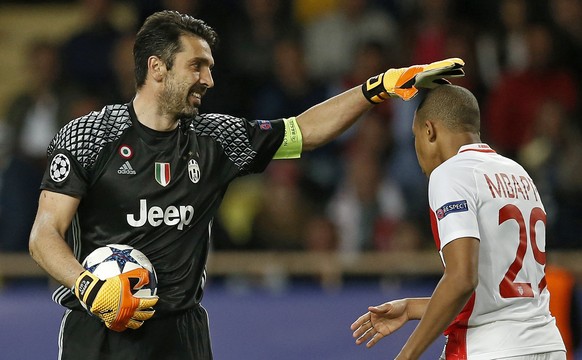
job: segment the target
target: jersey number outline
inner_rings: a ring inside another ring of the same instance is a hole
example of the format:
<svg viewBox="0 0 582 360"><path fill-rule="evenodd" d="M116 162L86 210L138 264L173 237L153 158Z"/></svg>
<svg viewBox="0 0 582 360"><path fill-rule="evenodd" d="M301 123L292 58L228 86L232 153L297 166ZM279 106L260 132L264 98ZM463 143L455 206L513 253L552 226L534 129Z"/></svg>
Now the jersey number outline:
<svg viewBox="0 0 582 360"><path fill-rule="evenodd" d="M519 227L519 244L517 249L515 258L505 274L499 285L500 294L502 298L530 297L534 297L531 283L523 282L515 282L518 272L522 269L524 257L526 253L528 244L528 234L524 216L518 207L511 204L507 204L499 210L499 225L509 220L515 220ZM539 220L546 226L546 214L540 207L536 207L531 210L529 221L529 242L532 248L534 257L537 263L543 266L546 264L546 253L541 251L537 245L535 226ZM545 273L538 286L540 293L546 286Z"/></svg>

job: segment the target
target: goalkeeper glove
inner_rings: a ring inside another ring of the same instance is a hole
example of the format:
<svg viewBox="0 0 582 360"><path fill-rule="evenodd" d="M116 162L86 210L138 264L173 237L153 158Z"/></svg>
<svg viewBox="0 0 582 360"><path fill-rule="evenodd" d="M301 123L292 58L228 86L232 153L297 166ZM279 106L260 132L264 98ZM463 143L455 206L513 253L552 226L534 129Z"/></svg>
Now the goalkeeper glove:
<svg viewBox="0 0 582 360"><path fill-rule="evenodd" d="M419 88L433 88L439 85L451 83L445 77L459 77L464 75L463 67L465 62L459 58L450 58L448 59L439 61L424 65L414 65L406 68L390 69L384 73L373 77L367 80L362 86L362 90L365 97L373 104L377 104L385 100L389 97L399 97L405 100L410 100L417 94Z"/></svg>
<svg viewBox="0 0 582 360"><path fill-rule="evenodd" d="M108 328L120 332L127 328L138 329L144 321L152 317L155 312L152 307L157 303L159 297L138 298L133 296L132 291L137 291L143 286L149 283L149 274L147 270L139 268L104 280L100 279L88 271L84 271L77 279L73 289L74 293L88 311L102 320Z"/></svg>

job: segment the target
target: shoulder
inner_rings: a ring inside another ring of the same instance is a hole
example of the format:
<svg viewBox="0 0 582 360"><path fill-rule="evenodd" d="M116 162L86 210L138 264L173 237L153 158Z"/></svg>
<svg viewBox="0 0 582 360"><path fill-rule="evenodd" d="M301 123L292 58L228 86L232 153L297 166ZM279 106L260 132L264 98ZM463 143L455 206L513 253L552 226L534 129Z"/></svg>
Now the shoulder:
<svg viewBox="0 0 582 360"><path fill-rule="evenodd" d="M191 128L195 131L198 136L208 136L217 139L223 136L240 133L242 135L246 128L247 120L234 116L222 114L211 113L209 114L203 114L195 117L191 124Z"/></svg>
<svg viewBox="0 0 582 360"><path fill-rule="evenodd" d="M461 155L456 155L443 163L432 172L429 179L429 198L438 197L445 194L458 193L470 194L475 193L477 188L476 179L476 172L482 164L482 160Z"/></svg>
<svg viewBox="0 0 582 360"><path fill-rule="evenodd" d="M244 147L250 147L249 131L250 123L247 119L221 114L213 114L204 114L196 117L191 124L191 129L195 132L198 137L207 137L217 143L224 148L231 146Z"/></svg>
<svg viewBox="0 0 582 360"><path fill-rule="evenodd" d="M456 155L451 158L441 164L441 165L434 169L430 176L430 182L438 181L447 182L456 179L468 177L472 177L473 172L475 168L479 164L478 160L460 155Z"/></svg>
<svg viewBox="0 0 582 360"><path fill-rule="evenodd" d="M85 167L89 167L103 147L107 144L117 140L126 129L131 126L131 121L128 110L127 105L107 105L100 111L95 111L71 121L60 129L49 146L48 151L49 156L54 150L65 150L69 152Z"/></svg>

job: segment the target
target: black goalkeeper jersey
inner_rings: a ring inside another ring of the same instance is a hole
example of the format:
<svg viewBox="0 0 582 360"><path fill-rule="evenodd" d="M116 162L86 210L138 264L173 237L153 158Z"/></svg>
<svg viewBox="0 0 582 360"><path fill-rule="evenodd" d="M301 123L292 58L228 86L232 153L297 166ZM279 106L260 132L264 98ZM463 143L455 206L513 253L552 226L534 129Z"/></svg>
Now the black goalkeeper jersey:
<svg viewBox="0 0 582 360"><path fill-rule="evenodd" d="M150 129L138 122L131 104L111 105L70 122L59 131L48 148L49 163L40 188L81 198L80 204L67 235L67 240L80 263L94 249L111 243L128 244L140 250L150 259L157 273L159 302L156 306L158 316L166 312L178 311L190 308L201 301L206 274L205 266L212 236L212 222L229 184L236 176L263 171L281 144L284 137L285 128L283 120L267 121L251 121L221 114L205 114L183 122L172 132L160 132ZM80 304L68 288L61 287L52 295L55 302L74 309L81 309Z"/></svg>

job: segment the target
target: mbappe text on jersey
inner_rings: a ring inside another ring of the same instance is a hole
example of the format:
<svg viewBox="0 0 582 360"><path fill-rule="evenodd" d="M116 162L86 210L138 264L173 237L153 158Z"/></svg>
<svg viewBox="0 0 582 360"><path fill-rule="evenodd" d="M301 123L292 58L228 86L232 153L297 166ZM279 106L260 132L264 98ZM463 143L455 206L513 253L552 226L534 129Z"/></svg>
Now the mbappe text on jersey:
<svg viewBox="0 0 582 360"><path fill-rule="evenodd" d="M527 200L539 201L539 194L531 178L521 175L497 173L492 176L484 173L484 177L493 198L499 197L508 198L521 198Z"/></svg>

